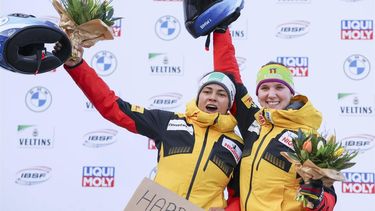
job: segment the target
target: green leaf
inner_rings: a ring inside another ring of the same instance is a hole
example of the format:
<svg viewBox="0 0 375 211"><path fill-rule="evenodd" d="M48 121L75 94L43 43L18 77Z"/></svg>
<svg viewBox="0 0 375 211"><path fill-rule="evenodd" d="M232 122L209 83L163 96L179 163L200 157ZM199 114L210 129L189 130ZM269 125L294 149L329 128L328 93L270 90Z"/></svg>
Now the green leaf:
<svg viewBox="0 0 375 211"><path fill-rule="evenodd" d="M113 18L114 10L110 3L113 1L97 0L60 0L60 1L69 15L76 23L76 24L80 25L94 19L99 19L109 26L111 26L115 23L113 22L122 18L120 17Z"/></svg>

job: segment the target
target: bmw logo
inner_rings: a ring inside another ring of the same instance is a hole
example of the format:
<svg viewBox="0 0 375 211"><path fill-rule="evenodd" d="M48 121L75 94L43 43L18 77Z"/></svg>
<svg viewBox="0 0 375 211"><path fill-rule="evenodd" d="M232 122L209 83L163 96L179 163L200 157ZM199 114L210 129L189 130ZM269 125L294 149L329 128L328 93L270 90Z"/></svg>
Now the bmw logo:
<svg viewBox="0 0 375 211"><path fill-rule="evenodd" d="M167 16L160 17L157 21L155 25L155 31L158 37L163 40L169 41L174 39L179 35L181 27L179 22L176 18L172 16L166 15Z"/></svg>
<svg viewBox="0 0 375 211"><path fill-rule="evenodd" d="M355 54L357 55L352 55L347 58L344 63L344 71L347 76L348 77L354 80L359 80L363 79L367 77L370 71L370 64L369 60L365 57L361 55Z"/></svg>
<svg viewBox="0 0 375 211"><path fill-rule="evenodd" d="M99 75L103 76L107 76L112 74L116 69L117 65L117 60L114 54L108 51L100 51L93 56L91 63L91 65Z"/></svg>
<svg viewBox="0 0 375 211"><path fill-rule="evenodd" d="M38 86L29 90L26 95L25 100L26 105L31 111L38 112L42 112L48 109L52 102L52 96L49 90L43 87Z"/></svg>

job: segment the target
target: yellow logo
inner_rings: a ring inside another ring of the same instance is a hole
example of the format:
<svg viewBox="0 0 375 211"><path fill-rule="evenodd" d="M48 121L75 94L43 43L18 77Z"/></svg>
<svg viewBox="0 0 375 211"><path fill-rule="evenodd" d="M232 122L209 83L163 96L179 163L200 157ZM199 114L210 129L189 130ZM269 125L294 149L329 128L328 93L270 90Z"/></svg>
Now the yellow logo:
<svg viewBox="0 0 375 211"><path fill-rule="evenodd" d="M250 108L252 103L252 98L248 95L250 94L246 94L246 95L241 98L241 99L245 106L249 109Z"/></svg>
<svg viewBox="0 0 375 211"><path fill-rule="evenodd" d="M131 111L141 113L143 114L144 112L144 107L143 107L136 105L132 105L131 107Z"/></svg>

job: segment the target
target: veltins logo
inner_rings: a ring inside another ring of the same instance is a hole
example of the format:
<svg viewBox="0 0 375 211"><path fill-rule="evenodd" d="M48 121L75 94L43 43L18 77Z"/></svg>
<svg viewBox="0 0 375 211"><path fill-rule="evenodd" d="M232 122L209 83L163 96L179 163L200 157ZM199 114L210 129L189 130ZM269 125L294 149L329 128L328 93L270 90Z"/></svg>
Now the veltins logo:
<svg viewBox="0 0 375 211"><path fill-rule="evenodd" d="M375 192L375 186L374 173L360 172L343 172L344 178L345 176L345 180L346 181L342 182L342 192L345 193L366 194L374 194Z"/></svg>
<svg viewBox="0 0 375 211"><path fill-rule="evenodd" d="M341 23L341 39L344 40L372 40L373 38L373 21L371 20L342 20Z"/></svg>
<svg viewBox="0 0 375 211"><path fill-rule="evenodd" d="M366 134L357 134L359 135L354 135L346 137L340 140L341 145L348 151L358 151L359 153L363 153L375 147L375 137L374 135Z"/></svg>
<svg viewBox="0 0 375 211"><path fill-rule="evenodd" d="M354 80L359 80L363 79L367 77L370 71L370 64L369 60L365 57L361 55L355 54L357 55L352 55L347 58L344 63L344 71L347 77Z"/></svg>
<svg viewBox="0 0 375 211"><path fill-rule="evenodd" d="M107 76L112 74L116 69L117 65L117 60L114 54L108 51L100 51L93 56L91 63L91 65L99 75L103 76Z"/></svg>
<svg viewBox="0 0 375 211"><path fill-rule="evenodd" d="M158 19L155 24L155 32L158 37L163 40L169 41L174 39L179 35L181 28L180 24L177 18L174 17L169 15L165 15L167 16L163 16Z"/></svg>
<svg viewBox="0 0 375 211"><path fill-rule="evenodd" d="M281 24L276 27L276 37L287 39L290 39L300 37L306 35L309 31L310 22L302 20L296 20L298 21L294 21Z"/></svg>
<svg viewBox="0 0 375 211"><path fill-rule="evenodd" d="M374 115L375 103L375 99L370 95L363 95L365 94L360 95L356 93L338 93L338 100L339 112L341 115L352 116L372 116Z"/></svg>
<svg viewBox="0 0 375 211"><path fill-rule="evenodd" d="M54 143L54 136L55 132L54 127L47 125L43 126L29 125L18 125L17 130L18 146L22 148L52 148Z"/></svg>
<svg viewBox="0 0 375 211"><path fill-rule="evenodd" d="M25 97L25 101L26 105L31 111L38 112L42 112L48 109L50 106L52 102L52 96L49 90L44 87L38 86L36 87L34 87L27 92Z"/></svg>
<svg viewBox="0 0 375 211"><path fill-rule="evenodd" d="M285 57L278 57L277 56L276 61L283 64L288 67L291 71L293 76L300 77L308 77L309 73L309 58L307 57L289 57L283 56Z"/></svg>
<svg viewBox="0 0 375 211"><path fill-rule="evenodd" d="M104 147L112 144L116 142L116 136L118 132L116 130L110 129L101 129L103 130L92 131L87 133L83 136L84 142L83 140L83 145L87 147L95 148Z"/></svg>
<svg viewBox="0 0 375 211"><path fill-rule="evenodd" d="M234 22L229 25L231 35L233 40L246 40L248 37L248 24L246 19L240 19Z"/></svg>
<svg viewBox="0 0 375 211"><path fill-rule="evenodd" d="M96 109L93 104L89 101L88 100L84 102L84 110L87 111L96 111Z"/></svg>
<svg viewBox="0 0 375 211"><path fill-rule="evenodd" d="M183 62L183 58L182 54L175 54L177 53L172 54L164 53L149 53L148 57L150 68L149 67L151 75L172 76L183 76L184 74Z"/></svg>
<svg viewBox="0 0 375 211"><path fill-rule="evenodd" d="M50 167L42 166L37 166L33 167L24 169L21 170L16 173L16 178L15 182L20 185L36 185L47 181L51 176L51 169Z"/></svg>
<svg viewBox="0 0 375 211"><path fill-rule="evenodd" d="M155 109L170 110L176 108L181 105L181 103L182 95L178 93L164 93L166 94L162 94L154 96L148 99L148 104L149 104L148 108L151 109Z"/></svg>
<svg viewBox="0 0 375 211"><path fill-rule="evenodd" d="M113 167L99 166L84 166L83 169L82 186L85 187L114 187L115 177L115 168Z"/></svg>

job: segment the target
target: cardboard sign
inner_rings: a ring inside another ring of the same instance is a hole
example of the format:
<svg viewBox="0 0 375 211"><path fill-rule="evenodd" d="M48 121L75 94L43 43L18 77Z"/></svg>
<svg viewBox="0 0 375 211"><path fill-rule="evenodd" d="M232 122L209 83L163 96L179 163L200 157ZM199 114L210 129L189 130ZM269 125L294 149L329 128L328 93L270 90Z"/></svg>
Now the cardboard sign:
<svg viewBox="0 0 375 211"><path fill-rule="evenodd" d="M204 211L203 209L198 207L187 200L181 197L175 193L163 187L149 179L145 178L143 180L134 193L124 210L125 211Z"/></svg>

